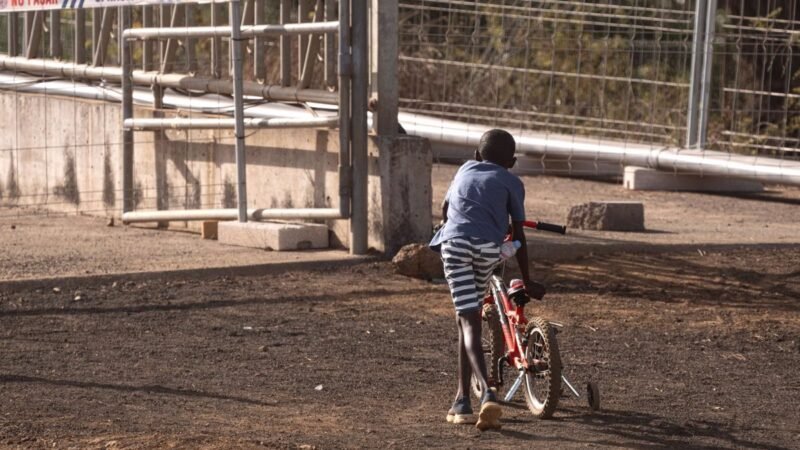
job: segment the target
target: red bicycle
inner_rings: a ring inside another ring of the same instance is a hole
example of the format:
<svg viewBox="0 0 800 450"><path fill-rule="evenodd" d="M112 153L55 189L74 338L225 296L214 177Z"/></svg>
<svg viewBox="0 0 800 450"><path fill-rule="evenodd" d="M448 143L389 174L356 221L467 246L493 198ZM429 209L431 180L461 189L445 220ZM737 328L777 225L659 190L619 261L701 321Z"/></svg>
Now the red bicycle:
<svg viewBox="0 0 800 450"><path fill-rule="evenodd" d="M552 417L563 393L562 382L577 399L582 396L563 374L563 367L556 336L564 325L538 316L526 317L525 307L529 300L521 280L512 280L507 287L503 280L504 262L489 279L482 312L485 327L482 339L487 362L489 386L496 389L506 402L511 401L521 386L525 385L525 400L529 409L536 417L544 419ZM594 410L598 410L600 406L599 386L593 382L587 382L586 395L589 406ZM525 221L524 227L564 234L567 227L539 222ZM504 370L507 366L514 375L513 382L503 396L504 380ZM473 376L473 390L479 399L482 393L479 384Z"/></svg>

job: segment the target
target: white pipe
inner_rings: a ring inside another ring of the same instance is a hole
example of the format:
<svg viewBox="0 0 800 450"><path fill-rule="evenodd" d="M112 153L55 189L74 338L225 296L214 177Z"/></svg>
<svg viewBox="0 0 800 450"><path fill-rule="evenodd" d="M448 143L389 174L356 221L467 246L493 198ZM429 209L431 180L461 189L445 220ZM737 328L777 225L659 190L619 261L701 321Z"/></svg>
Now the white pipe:
<svg viewBox="0 0 800 450"><path fill-rule="evenodd" d="M123 129L131 129L139 131L151 131L173 129L187 130L198 129L234 129L235 119L231 118L134 118L124 120ZM323 128L336 128L338 124L338 117L326 117L322 118L244 118L244 128Z"/></svg>
<svg viewBox="0 0 800 450"><path fill-rule="evenodd" d="M158 39L230 37L230 26L202 26L200 27L156 28L137 28L124 30L123 37L127 39L139 39L143 40ZM241 37L272 36L282 36L302 34L321 34L337 32L339 25L339 21L330 21L328 22L313 22L293 24L245 26L241 26Z"/></svg>
<svg viewBox="0 0 800 450"><path fill-rule="evenodd" d="M44 76L52 76L76 80L102 80L120 83L122 76L121 67L102 67L51 60L33 60L22 57L12 57L0 55L0 69L15 72L24 72ZM230 80L218 79L207 79L181 74L171 73L147 72L134 70L132 75L133 85L150 87L154 85L171 88L232 95L232 84ZM245 82L243 86L245 95L259 97L266 100L298 102L314 102L334 104L338 103L338 94L316 89L299 89L292 87L265 85L253 82Z"/></svg>
<svg viewBox="0 0 800 450"><path fill-rule="evenodd" d="M528 131L514 132L518 153L534 156L551 155L579 160L590 160L610 162L625 165L646 167L660 170L696 173L706 175L737 177L770 183L800 185L800 162L748 156L709 150L691 150L667 147L654 147L637 144L617 143L610 141L591 141L584 139L542 134ZM409 134L427 138L433 142L458 145L468 149L476 149L482 134L492 127L481 125L468 124L409 113L400 113L400 121Z"/></svg>
<svg viewBox="0 0 800 450"><path fill-rule="evenodd" d="M237 220L239 212L236 208L221 209L172 210L127 212L122 215L123 223L146 222L177 221L224 220ZM295 209L247 209L247 219L256 220L291 220L295 219L322 220L344 219L338 208L299 208Z"/></svg>

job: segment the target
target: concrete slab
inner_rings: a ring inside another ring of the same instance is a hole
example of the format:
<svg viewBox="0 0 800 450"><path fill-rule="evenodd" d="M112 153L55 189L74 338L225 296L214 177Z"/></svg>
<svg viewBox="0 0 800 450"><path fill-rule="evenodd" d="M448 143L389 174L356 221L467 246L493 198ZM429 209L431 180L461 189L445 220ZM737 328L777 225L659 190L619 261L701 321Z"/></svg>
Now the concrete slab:
<svg viewBox="0 0 800 450"><path fill-rule="evenodd" d="M703 176L691 174L678 174L639 167L629 166L624 169L623 185L626 189L633 190L684 191L705 192L725 192L756 193L761 192L765 189L760 182L715 176Z"/></svg>
<svg viewBox="0 0 800 450"><path fill-rule="evenodd" d="M201 224L201 235L202 239L216 240L218 237L218 227L219 221L203 221Z"/></svg>
<svg viewBox="0 0 800 450"><path fill-rule="evenodd" d="M221 222L218 226L218 241L224 244L279 251L329 248L329 231L326 225L303 223L273 222Z"/></svg>
<svg viewBox="0 0 800 450"><path fill-rule="evenodd" d="M572 207L568 215L567 224L569 228L592 230L619 231L644 231L644 206L641 202L621 201L608 201L606 202L590 202Z"/></svg>

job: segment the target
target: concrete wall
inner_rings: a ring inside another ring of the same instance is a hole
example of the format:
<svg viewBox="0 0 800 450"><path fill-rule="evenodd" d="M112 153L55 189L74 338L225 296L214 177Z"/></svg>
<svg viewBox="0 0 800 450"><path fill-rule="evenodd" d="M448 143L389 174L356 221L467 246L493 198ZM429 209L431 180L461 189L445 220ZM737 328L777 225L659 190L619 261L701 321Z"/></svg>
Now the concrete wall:
<svg viewBox="0 0 800 450"><path fill-rule="evenodd" d="M121 209L120 143L121 133L121 109L119 104L0 91L0 203L43 207L54 210L118 217ZM204 131L136 132L134 180L137 210L236 207L236 174L232 131ZM252 208L338 207L338 134L336 130L273 130L250 132L247 137L248 206ZM369 245L380 251L393 252L404 243L428 239L431 226L431 151L427 140L401 135L396 138L371 138L369 145ZM348 246L349 221L329 221L333 246ZM158 113L145 108L137 108L136 117L151 117ZM194 224L173 223L169 226L193 228Z"/></svg>

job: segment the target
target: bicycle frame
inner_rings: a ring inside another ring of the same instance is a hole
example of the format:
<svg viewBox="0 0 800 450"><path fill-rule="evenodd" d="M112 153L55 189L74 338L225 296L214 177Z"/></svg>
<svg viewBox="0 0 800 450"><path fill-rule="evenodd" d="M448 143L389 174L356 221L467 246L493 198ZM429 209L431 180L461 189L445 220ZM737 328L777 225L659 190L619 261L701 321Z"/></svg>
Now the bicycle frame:
<svg viewBox="0 0 800 450"><path fill-rule="evenodd" d="M513 304L509 298L505 288L505 284L500 276L493 274L490 279L489 283L491 294L484 297L484 304L494 304L497 309L499 318L504 335L505 345L507 352L504 357L514 367L527 370L528 366L527 360L524 356L524 350L522 338L520 332L520 328L524 328L527 324L528 320L525 315L524 307Z"/></svg>

